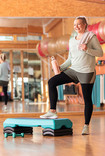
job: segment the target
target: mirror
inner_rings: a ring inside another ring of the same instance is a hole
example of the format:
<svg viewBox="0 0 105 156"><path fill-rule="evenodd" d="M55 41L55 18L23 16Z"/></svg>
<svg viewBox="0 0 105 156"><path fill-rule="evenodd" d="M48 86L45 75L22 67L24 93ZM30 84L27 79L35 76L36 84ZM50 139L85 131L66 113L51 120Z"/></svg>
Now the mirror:
<svg viewBox="0 0 105 156"><path fill-rule="evenodd" d="M45 112L49 109L48 86L48 79L54 75L51 64L51 55L47 56L46 49L49 45L49 53L54 53L53 47L57 41L58 48L62 48L58 44L62 41L63 43L64 35L68 34L72 35L73 31L73 27L74 17L71 18L0 18L0 52L6 53L7 58L7 62L9 63L11 70L11 74L9 75L8 94L8 113L39 112ZM84 111L84 105L80 95L79 100L70 95L69 100L69 104L65 104L66 96L60 94L66 89L64 84L62 87L58 89L59 100L57 106L57 112L67 112ZM63 63L67 59L68 55L68 51L62 54L61 52L54 54L54 55L59 65ZM90 25L97 23L100 21L105 21L105 18L97 18L89 17L88 20ZM44 50L44 54L38 52L38 44L41 43L41 40L44 40L47 36L49 40L45 40L43 48ZM1 86L0 88L0 103L2 104L0 107L0 113L4 113L2 110L2 105L4 104L3 99L4 101ZM94 106L94 111L100 111L102 108L104 111L104 107L98 107ZM102 44L103 51L105 47L104 44ZM104 102L101 97L100 103ZM52 38L54 39L50 42L48 42ZM43 57L45 54L47 57ZM97 68L101 68L98 65Z"/></svg>

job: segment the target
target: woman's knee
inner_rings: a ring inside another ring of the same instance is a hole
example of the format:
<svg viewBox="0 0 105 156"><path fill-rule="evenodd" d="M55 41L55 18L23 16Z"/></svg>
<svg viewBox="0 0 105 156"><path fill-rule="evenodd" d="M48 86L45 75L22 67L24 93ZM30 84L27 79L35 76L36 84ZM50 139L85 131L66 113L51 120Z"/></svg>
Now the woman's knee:
<svg viewBox="0 0 105 156"><path fill-rule="evenodd" d="M55 77L53 77L48 80L48 85L51 86L56 86L56 84Z"/></svg>

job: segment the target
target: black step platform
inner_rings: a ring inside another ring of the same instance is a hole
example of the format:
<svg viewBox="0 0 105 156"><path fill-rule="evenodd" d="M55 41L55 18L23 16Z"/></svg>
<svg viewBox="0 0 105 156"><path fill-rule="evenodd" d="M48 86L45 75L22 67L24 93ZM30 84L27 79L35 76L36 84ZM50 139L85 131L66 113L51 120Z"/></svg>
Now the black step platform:
<svg viewBox="0 0 105 156"><path fill-rule="evenodd" d="M16 127L7 127L3 128L3 134L7 134L4 136L8 137L9 135L16 134L15 137L17 134L21 134L19 135L24 134L33 134L33 127L24 127L18 126Z"/></svg>
<svg viewBox="0 0 105 156"><path fill-rule="evenodd" d="M44 129L42 131L43 136L58 136L71 135L73 134L73 129L71 128L63 128L56 130L48 128Z"/></svg>

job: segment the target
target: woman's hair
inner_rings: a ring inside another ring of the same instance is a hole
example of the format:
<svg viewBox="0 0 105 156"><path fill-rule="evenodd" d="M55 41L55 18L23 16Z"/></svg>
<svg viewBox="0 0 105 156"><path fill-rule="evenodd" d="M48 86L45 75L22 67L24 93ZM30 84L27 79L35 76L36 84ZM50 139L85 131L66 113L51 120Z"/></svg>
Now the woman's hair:
<svg viewBox="0 0 105 156"><path fill-rule="evenodd" d="M86 28L87 30L88 24L87 20L85 16L78 16L78 18L77 16L75 20L80 19L82 20L83 24L86 24L85 30Z"/></svg>
<svg viewBox="0 0 105 156"><path fill-rule="evenodd" d="M5 61L6 59L6 55L4 54L0 54L0 57L2 61Z"/></svg>

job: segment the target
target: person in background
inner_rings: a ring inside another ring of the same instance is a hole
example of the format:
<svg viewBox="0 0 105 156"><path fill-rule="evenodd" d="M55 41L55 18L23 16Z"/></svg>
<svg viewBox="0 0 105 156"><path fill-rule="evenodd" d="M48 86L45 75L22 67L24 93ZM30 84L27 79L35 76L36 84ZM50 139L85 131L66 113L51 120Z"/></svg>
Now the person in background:
<svg viewBox="0 0 105 156"><path fill-rule="evenodd" d="M7 112L7 108L8 96L7 92L8 88L8 75L10 71L10 69L9 65L6 61L6 55L4 54L0 54L0 86L4 87L3 88L4 96L5 105L4 103L3 110L5 112Z"/></svg>
<svg viewBox="0 0 105 156"><path fill-rule="evenodd" d="M82 89L85 105L84 113L85 119L85 121L84 126L82 131L82 135L88 135L89 133L89 125L93 110L93 105L91 96L92 94L93 85L95 81L96 74L95 69L95 57L102 57L103 55L103 51L98 40L96 36L93 32L89 32L87 29L88 24L86 18L83 16L78 16L74 21L74 30L76 31L77 35L73 37L70 38L69 43L69 55L67 60L61 65L60 66L61 73L51 78L48 82L49 89L50 109L46 114L39 116L42 118L51 118L51 119L59 117L57 115L56 109L57 99L58 98L57 89L56 87L63 84L73 82L77 84L79 82L81 83Z"/></svg>

